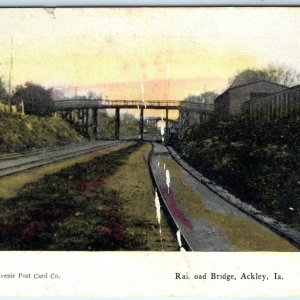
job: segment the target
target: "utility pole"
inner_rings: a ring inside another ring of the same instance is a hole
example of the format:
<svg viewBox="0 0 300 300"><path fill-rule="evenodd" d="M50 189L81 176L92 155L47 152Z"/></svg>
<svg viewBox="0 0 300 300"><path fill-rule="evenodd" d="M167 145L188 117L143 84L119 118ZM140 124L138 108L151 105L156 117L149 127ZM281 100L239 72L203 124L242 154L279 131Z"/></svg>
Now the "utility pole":
<svg viewBox="0 0 300 300"><path fill-rule="evenodd" d="M12 104L11 87L12 77L13 61L13 39L11 36L11 51L10 64L9 81L9 85L8 83L9 87L8 99L9 109L11 113L12 111Z"/></svg>

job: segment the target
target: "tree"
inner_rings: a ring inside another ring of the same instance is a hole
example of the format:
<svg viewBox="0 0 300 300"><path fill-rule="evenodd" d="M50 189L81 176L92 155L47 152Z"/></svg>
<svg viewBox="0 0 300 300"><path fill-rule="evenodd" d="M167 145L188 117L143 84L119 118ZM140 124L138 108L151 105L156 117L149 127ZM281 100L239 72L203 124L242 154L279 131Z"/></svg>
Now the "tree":
<svg viewBox="0 0 300 300"><path fill-rule="evenodd" d="M261 69L246 69L237 73L234 77L230 78L229 81L230 87L234 87L252 82L263 80L267 80L290 87L296 85L300 83L300 73L294 68L282 65L269 65L268 67Z"/></svg>
<svg viewBox="0 0 300 300"><path fill-rule="evenodd" d="M82 94L76 95L70 98L71 99L89 100L103 100L103 97L101 93L97 94L97 93L93 91L89 91L84 94Z"/></svg>
<svg viewBox="0 0 300 300"><path fill-rule="evenodd" d="M122 121L126 124L132 123L136 123L138 121L133 114L126 112L125 113L121 115L121 121Z"/></svg>
<svg viewBox="0 0 300 300"><path fill-rule="evenodd" d="M52 98L54 101L57 100L61 100L66 99L66 98L65 94L63 90L59 88L55 88L53 89L52 90Z"/></svg>
<svg viewBox="0 0 300 300"><path fill-rule="evenodd" d="M261 70L251 69L247 69L238 73L232 78L229 79L230 88L231 87L233 87L253 82L262 80L275 81L273 74L271 74L265 69Z"/></svg>
<svg viewBox="0 0 300 300"><path fill-rule="evenodd" d="M7 94L7 93L6 89L5 84L1 77L0 78L0 101L2 102L6 102Z"/></svg>
<svg viewBox="0 0 300 300"><path fill-rule="evenodd" d="M89 91L87 96L89 100L90 99L99 99L99 98L95 92L91 91Z"/></svg>
<svg viewBox="0 0 300 300"><path fill-rule="evenodd" d="M294 86L300 84L300 73L295 69L291 67L283 66L279 66L269 65L267 69L269 73L273 78L275 82L285 85L289 87Z"/></svg>
<svg viewBox="0 0 300 300"><path fill-rule="evenodd" d="M195 103L212 104L214 103L214 99L219 95L212 91L207 91L199 95L191 95L184 99L183 101L186 102Z"/></svg>
<svg viewBox="0 0 300 300"><path fill-rule="evenodd" d="M23 86L17 86L13 95L13 100L17 105L24 101L24 105L25 113L30 114L41 116L46 116L51 115L52 110L53 106L53 100L52 95L53 93L53 89L47 89L37 84L28 82Z"/></svg>

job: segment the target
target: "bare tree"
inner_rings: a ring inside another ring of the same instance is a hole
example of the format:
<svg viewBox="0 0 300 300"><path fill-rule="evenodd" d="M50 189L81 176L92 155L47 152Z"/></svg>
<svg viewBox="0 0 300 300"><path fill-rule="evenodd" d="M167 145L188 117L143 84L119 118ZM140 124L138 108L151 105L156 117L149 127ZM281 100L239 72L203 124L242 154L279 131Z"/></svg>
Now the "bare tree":
<svg viewBox="0 0 300 300"><path fill-rule="evenodd" d="M269 65L267 69L269 74L273 77L275 82L285 85L289 87L294 86L300 84L300 73L295 69L294 68L282 65Z"/></svg>
<svg viewBox="0 0 300 300"><path fill-rule="evenodd" d="M295 85L300 84L300 74L297 70L292 67L287 66L283 65L276 65L272 64L265 68L261 69L246 69L239 72L236 75L229 79L229 83L230 87L232 87L257 81L262 80L266 80L270 81L290 87Z"/></svg>

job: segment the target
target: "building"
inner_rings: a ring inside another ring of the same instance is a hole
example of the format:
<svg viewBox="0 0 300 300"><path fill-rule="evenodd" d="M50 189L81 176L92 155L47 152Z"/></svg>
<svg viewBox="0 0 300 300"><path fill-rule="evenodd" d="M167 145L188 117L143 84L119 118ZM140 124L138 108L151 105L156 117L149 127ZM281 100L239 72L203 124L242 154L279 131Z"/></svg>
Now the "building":
<svg viewBox="0 0 300 300"><path fill-rule="evenodd" d="M242 113L249 115L250 118L254 120L264 119L265 120L273 120L278 119L289 116L300 117L300 85L296 86L292 87L276 93L264 95L251 95L250 99L242 104Z"/></svg>
<svg viewBox="0 0 300 300"><path fill-rule="evenodd" d="M181 127L187 127L192 126L196 124L201 124L207 122L210 118L214 110L214 105L212 104L206 103L184 102L183 102L180 109L180 116L179 118L181 123Z"/></svg>
<svg viewBox="0 0 300 300"><path fill-rule="evenodd" d="M242 85L229 88L215 99L214 104L215 102L215 112L218 114L231 114L235 115L241 113L242 103L248 100L254 96L262 95L266 96L266 95L275 93L280 92L288 88L289 87L265 80L260 80L262 81L258 81Z"/></svg>

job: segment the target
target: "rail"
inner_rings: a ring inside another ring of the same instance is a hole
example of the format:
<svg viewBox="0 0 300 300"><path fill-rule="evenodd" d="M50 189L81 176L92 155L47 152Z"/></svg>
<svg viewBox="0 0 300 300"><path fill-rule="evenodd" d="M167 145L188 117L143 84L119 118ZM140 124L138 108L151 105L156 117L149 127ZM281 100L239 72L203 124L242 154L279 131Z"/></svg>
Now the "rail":
<svg viewBox="0 0 300 300"><path fill-rule="evenodd" d="M100 141L92 143L79 144L77 147L71 147L68 145L65 147L59 147L56 149L44 149L47 151L38 154L32 155L30 152L29 155L24 155L18 158L4 161L1 161L0 166L0 177L6 176L12 174L24 171L45 165L51 164L58 161L82 155L112 147L122 144L128 143L128 141L111 140L113 141Z"/></svg>

